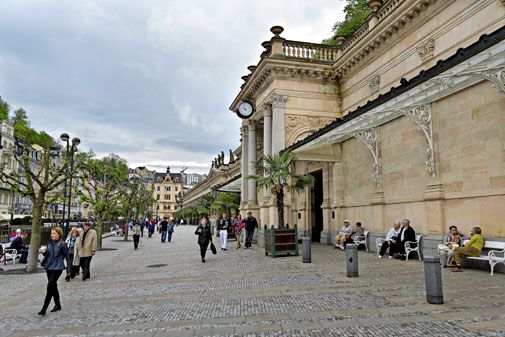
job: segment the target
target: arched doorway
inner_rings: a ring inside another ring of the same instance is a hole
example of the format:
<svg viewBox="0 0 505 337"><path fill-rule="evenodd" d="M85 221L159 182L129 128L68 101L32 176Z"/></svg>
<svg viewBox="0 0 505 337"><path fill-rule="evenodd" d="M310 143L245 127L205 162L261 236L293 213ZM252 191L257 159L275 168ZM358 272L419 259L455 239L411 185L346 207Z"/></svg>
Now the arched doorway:
<svg viewBox="0 0 505 337"><path fill-rule="evenodd" d="M323 177L322 170L310 173L314 178L314 183L310 190L311 217L311 226L312 230L311 232L312 242L320 242L321 236L321 232L323 229L323 211L321 207L323 200Z"/></svg>

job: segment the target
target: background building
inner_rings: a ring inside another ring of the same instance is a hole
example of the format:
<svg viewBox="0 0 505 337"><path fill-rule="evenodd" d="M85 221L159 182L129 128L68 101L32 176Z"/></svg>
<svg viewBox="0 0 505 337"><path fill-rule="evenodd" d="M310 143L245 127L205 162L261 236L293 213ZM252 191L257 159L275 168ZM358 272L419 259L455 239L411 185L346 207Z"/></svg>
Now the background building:
<svg viewBox="0 0 505 337"><path fill-rule="evenodd" d="M183 177L181 173L170 173L170 167L167 167L166 173L155 173L154 178L153 191L153 195L156 200L155 215L160 218L166 217L169 219L173 217L173 213L177 210L177 203L179 198L183 191L184 185Z"/></svg>

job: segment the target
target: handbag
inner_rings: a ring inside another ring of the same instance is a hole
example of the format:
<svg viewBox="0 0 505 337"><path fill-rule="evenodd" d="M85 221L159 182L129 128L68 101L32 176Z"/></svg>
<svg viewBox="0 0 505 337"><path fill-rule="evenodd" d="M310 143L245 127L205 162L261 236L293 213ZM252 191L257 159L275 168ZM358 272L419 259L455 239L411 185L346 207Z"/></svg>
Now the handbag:
<svg viewBox="0 0 505 337"><path fill-rule="evenodd" d="M45 255L41 263L41 267L44 268L47 266L48 261L48 257L46 256Z"/></svg>
<svg viewBox="0 0 505 337"><path fill-rule="evenodd" d="M217 250L215 246L211 240L210 246L211 252L215 255L217 254Z"/></svg>

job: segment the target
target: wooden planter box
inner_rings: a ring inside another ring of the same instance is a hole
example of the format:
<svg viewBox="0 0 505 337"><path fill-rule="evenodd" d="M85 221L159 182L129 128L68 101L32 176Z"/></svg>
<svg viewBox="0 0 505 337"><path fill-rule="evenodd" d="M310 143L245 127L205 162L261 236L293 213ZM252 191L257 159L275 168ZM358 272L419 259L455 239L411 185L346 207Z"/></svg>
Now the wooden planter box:
<svg viewBox="0 0 505 337"><path fill-rule="evenodd" d="M272 226L269 230L265 224L264 239L265 255L270 255L274 258L281 255L292 255L299 256L298 241L298 234L297 225L295 224L293 229L288 227L284 229L276 229Z"/></svg>

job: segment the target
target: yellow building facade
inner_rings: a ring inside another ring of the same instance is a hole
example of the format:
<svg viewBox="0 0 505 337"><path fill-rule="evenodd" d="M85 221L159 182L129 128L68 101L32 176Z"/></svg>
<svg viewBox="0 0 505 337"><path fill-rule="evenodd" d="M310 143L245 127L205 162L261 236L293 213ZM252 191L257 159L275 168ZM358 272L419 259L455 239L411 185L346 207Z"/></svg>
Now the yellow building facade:
<svg viewBox="0 0 505 337"><path fill-rule="evenodd" d="M170 173L170 168L167 168L167 173L155 173L154 177L153 192L153 196L156 200L155 213L156 217L161 218L165 217L168 219L173 218L173 214L177 211L178 200L183 190L183 181L181 173Z"/></svg>

